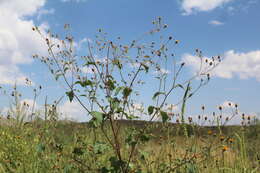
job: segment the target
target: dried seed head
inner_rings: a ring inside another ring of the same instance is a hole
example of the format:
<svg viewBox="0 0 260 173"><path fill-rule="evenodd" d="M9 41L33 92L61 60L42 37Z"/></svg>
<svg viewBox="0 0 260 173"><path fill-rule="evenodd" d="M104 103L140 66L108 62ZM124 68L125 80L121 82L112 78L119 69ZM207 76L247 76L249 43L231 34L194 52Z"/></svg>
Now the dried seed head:
<svg viewBox="0 0 260 173"><path fill-rule="evenodd" d="M229 143L233 143L234 141L233 137L232 139L231 137L229 140Z"/></svg>
<svg viewBox="0 0 260 173"><path fill-rule="evenodd" d="M228 150L228 147L227 146L223 146L222 151L224 152Z"/></svg>
<svg viewBox="0 0 260 173"><path fill-rule="evenodd" d="M192 117L188 117L189 122L191 123L192 121Z"/></svg>
<svg viewBox="0 0 260 173"><path fill-rule="evenodd" d="M212 130L208 130L208 135L212 135L213 134Z"/></svg>

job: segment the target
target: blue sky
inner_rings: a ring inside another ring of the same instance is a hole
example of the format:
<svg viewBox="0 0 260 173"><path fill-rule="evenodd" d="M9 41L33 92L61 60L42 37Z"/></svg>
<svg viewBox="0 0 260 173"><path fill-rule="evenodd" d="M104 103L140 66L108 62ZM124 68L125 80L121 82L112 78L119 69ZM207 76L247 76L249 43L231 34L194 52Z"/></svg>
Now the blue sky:
<svg viewBox="0 0 260 173"><path fill-rule="evenodd" d="M152 28L151 22L160 15L169 26L166 35L172 35L180 41L179 45L173 49L179 60L186 60L188 71L187 75L191 75L198 67L194 61L196 48L202 49L204 57L220 55L224 58L223 63L218 68L209 84L201 89L188 103L188 114L197 115L200 111L201 105L205 105L208 112L215 111L217 106L227 101L238 103L241 111L251 114L260 112L260 33L260 1L256 0L166 0L162 1L156 0L77 0L29 0L22 3L18 0L2 0L0 5L0 85L8 88L16 81L24 95L24 99L32 99L31 89L23 86L23 79L28 76L36 85L43 85L44 89L37 103L42 105L46 94L52 100L62 95L65 91L53 81L46 67L36 61L31 59L31 55L35 53L44 54L46 50L41 39L32 33L31 28L35 25L40 26L43 31L51 30L57 33L64 33L63 25L69 23L72 29L72 34L77 42L85 38L94 38L98 28L104 29L112 39L120 36L126 41L130 41ZM62 107L72 114L80 114L76 119L82 120L84 115L77 104L71 105L64 100ZM8 105L8 99L3 96L0 100L2 109ZM147 100L151 99L146 95Z"/></svg>

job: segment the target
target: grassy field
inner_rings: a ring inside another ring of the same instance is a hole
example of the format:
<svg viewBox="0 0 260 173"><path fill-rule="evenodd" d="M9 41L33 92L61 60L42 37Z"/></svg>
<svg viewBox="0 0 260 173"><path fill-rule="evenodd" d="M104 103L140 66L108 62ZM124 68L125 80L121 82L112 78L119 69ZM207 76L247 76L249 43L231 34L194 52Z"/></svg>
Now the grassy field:
<svg viewBox="0 0 260 173"><path fill-rule="evenodd" d="M118 121L122 126L120 137L120 142L123 159L133 154L133 158L129 164L128 172L143 173L177 172L190 173L202 172L209 173L255 173L260 172L260 125L245 126L207 127L201 127L193 125L186 125L187 132L188 136L183 134L183 126L179 124L148 123L141 121ZM62 172L66 173L75 172L122 172L116 167L120 164L115 156L114 151L107 141L100 129L91 128L89 124L85 123L38 121L31 123L25 123L21 127L9 122L1 125L0 130L0 172L4 173L9 172L17 173L24 172L28 173L45 172ZM131 136L143 126L147 126L145 135L143 136L134 153L130 151L134 141ZM112 131L105 124L103 130L107 131L109 136Z"/></svg>

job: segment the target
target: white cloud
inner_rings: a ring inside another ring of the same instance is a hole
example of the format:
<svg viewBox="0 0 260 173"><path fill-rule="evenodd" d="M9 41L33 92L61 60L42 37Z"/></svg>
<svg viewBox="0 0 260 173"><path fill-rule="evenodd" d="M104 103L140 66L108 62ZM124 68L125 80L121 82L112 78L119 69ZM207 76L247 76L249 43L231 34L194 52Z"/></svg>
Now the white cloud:
<svg viewBox="0 0 260 173"><path fill-rule="evenodd" d="M210 11L218 7L222 6L222 5L231 1L233 0L183 0L182 3L182 8L184 11L184 15L189 15L195 12L200 11Z"/></svg>
<svg viewBox="0 0 260 173"><path fill-rule="evenodd" d="M225 52L222 58L224 58L223 59L219 66L218 66L212 71L212 75L217 77L229 79L235 77L233 76L237 76L241 79L256 78L259 82L260 80L260 50L252 51L244 53L236 52L234 50L230 50L226 52ZM184 54L182 58L182 59L188 66L192 67L193 71L195 72L199 70L200 65L200 61L199 57L188 54Z"/></svg>
<svg viewBox="0 0 260 173"><path fill-rule="evenodd" d="M90 120L90 116L86 116L88 115L87 113L79 103L75 101L69 102L70 101L66 101L63 105L58 108L60 110L58 111L62 113L61 119L73 120L74 121L79 121L81 122Z"/></svg>
<svg viewBox="0 0 260 173"><path fill-rule="evenodd" d="M222 22L217 20L213 20L209 22L209 24L217 26L225 24Z"/></svg>
<svg viewBox="0 0 260 173"><path fill-rule="evenodd" d="M24 84L24 80L26 75L21 72L19 68L19 64L27 64L32 63L31 55L35 53L43 54L47 50L44 43L37 33L35 33L31 30L35 23L33 21L25 18L34 15L36 15L40 8L45 4L45 0L28 0L24 1L18 0L1 0L0 3L0 61L0 84L13 84L17 81L17 84ZM39 28L44 31L48 25L42 24Z"/></svg>
<svg viewBox="0 0 260 173"><path fill-rule="evenodd" d="M28 0L24 1L18 0L1 0L0 3L0 8L2 13L6 13L13 12L13 16L14 15L21 17L33 15L37 12L38 9L44 5L46 0Z"/></svg>

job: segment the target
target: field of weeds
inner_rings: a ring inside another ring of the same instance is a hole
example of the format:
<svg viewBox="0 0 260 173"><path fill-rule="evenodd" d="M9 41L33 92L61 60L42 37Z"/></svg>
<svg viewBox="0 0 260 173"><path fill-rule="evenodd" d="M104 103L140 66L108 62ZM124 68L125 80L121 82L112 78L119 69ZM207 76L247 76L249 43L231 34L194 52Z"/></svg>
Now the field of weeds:
<svg viewBox="0 0 260 173"><path fill-rule="evenodd" d="M177 172L194 173L198 172L213 173L223 172L224 173L256 173L260 171L260 126L256 125L240 127L241 126L233 126L223 127L221 133L217 127L202 127L187 125L188 132L188 136L185 136L181 125L173 124L152 123L148 125L145 122L121 121L116 122L121 123L124 133L121 133L118 140L121 147L122 160L129 157L130 154L133 155L127 171L139 173ZM0 130L0 172L4 173L9 172L17 173L24 172L28 173L41 172L64 172L68 173L73 172L121 172L119 160L115 157L113 148L107 144L106 138L100 130L91 128L89 124L83 123L40 121L31 123L27 123L19 127L12 125L1 125ZM131 132L129 136L129 131L133 131L138 132L140 124L148 126L145 135L142 136L141 141L133 153L131 151L131 145L136 145ZM104 125L104 130L108 131L109 139L112 132L108 126Z"/></svg>

